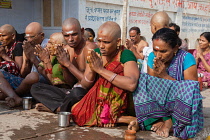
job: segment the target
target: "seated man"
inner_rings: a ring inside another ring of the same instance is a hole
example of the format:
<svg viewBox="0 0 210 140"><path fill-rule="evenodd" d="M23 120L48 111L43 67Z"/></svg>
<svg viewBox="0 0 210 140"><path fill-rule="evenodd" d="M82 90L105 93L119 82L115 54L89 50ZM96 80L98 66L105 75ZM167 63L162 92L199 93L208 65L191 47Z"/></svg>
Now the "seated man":
<svg viewBox="0 0 210 140"><path fill-rule="evenodd" d="M37 83L32 86L31 91L32 96L40 103L36 104L36 109L39 111L43 111L56 112L61 109L59 108L61 104L65 97L66 97L66 99L62 107L63 110L68 110L69 106L69 104L76 101L77 102L79 98L83 97L87 92L87 90L81 87L81 81L84 76L84 73L86 65L86 59L88 52L89 49L93 49L97 48L96 44L93 43L89 41L85 41L83 36L84 32L84 28L81 28L80 24L78 20L74 18L68 18L63 22L62 27L62 33L66 42L70 47L68 53L65 51L63 47L57 47L56 53L56 57L58 61L62 68L64 79L67 83L77 83L73 86L72 90L61 88L54 86L41 83ZM69 98L67 97L72 94L77 96L74 98ZM49 59L45 62L43 59L43 63L49 63Z"/></svg>
<svg viewBox="0 0 210 140"><path fill-rule="evenodd" d="M0 86L0 90L4 96L4 98L7 96L6 101L9 107L13 107L18 106L22 104L22 99L23 98L20 98L29 92L32 85L40 80L39 76L37 72L31 72L32 65L34 64L38 67L39 61L34 54L34 48L36 44L40 44L44 47L46 43L44 42L48 41L48 39L44 39L44 35L42 27L39 23L35 22L32 22L27 26L25 31L26 35L26 40L28 40L24 42L23 49L23 64L20 72L21 76L15 76L7 72L3 71L0 72L0 79L1 83Z"/></svg>
<svg viewBox="0 0 210 140"><path fill-rule="evenodd" d="M152 35L153 34L157 31L162 28L168 28L169 23L169 19L170 19L168 15L165 11L158 11L160 12L156 12L152 17L150 21L151 31ZM152 47L153 45L151 40L150 39L149 46L150 47L145 47L143 50L144 59L141 71L141 73L147 73L147 63L149 54L153 51Z"/></svg>
<svg viewBox="0 0 210 140"><path fill-rule="evenodd" d="M0 49L0 66L1 70L7 71L8 72L14 75L19 76L20 74L20 70L22 66L23 60L23 52L22 43L16 41L16 32L13 26L9 25L10 24L5 24L0 27L0 40L1 44Z"/></svg>
<svg viewBox="0 0 210 140"><path fill-rule="evenodd" d="M129 31L130 39L131 40L127 39L126 42L126 47L132 51L136 57L138 59L139 59L143 60L144 58L143 53L143 49L144 47L148 47L148 43L145 41L141 39L141 35L140 30L138 27L132 27L132 29L131 27Z"/></svg>

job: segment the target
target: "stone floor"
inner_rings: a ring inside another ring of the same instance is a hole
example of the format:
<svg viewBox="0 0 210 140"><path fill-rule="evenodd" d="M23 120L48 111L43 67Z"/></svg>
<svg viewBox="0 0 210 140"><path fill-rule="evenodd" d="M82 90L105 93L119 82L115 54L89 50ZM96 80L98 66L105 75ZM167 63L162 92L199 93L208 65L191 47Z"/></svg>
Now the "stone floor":
<svg viewBox="0 0 210 140"><path fill-rule="evenodd" d="M13 109L7 107L4 101L0 101L0 139L5 140L23 140L27 139L36 140L70 140L68 139L75 140L81 139L88 140L119 140L124 138L124 132L127 127L126 125L118 126L114 128L109 128L87 127L80 127L76 126L72 121L70 126L65 128L58 127L58 116L55 114L44 112L39 112L34 109L28 110L23 110L22 107L17 108ZM204 121L205 128L199 133L197 135L193 140L205 140L210 134L210 89L205 89L200 93L204 96L203 103L203 108L205 120ZM137 133L137 139L140 140L176 140L176 138L172 136L167 138L163 138L156 135L156 133L149 131L141 131Z"/></svg>

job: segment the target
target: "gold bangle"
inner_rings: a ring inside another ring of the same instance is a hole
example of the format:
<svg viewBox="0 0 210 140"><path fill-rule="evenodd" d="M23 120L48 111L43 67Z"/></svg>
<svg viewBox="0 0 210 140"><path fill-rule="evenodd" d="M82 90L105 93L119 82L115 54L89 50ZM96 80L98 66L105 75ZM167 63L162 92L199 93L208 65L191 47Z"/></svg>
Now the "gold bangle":
<svg viewBox="0 0 210 140"><path fill-rule="evenodd" d="M37 65L40 66L43 68L44 68L44 66L43 62L41 62Z"/></svg>

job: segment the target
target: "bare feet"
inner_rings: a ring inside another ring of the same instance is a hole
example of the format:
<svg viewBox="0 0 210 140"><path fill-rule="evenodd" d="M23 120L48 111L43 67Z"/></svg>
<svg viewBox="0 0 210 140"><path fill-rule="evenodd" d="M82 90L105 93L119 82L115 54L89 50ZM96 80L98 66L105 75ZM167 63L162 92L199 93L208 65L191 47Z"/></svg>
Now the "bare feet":
<svg viewBox="0 0 210 140"><path fill-rule="evenodd" d="M115 124L107 123L109 124L104 124L103 127L115 127Z"/></svg>
<svg viewBox="0 0 210 140"><path fill-rule="evenodd" d="M22 105L22 98L16 98L16 99L11 97L7 97L5 100L8 106L11 107L16 107Z"/></svg>
<svg viewBox="0 0 210 140"><path fill-rule="evenodd" d="M137 121L137 119L135 120L130 122L130 124L128 126L128 130L132 130L137 131L139 130L139 125Z"/></svg>
<svg viewBox="0 0 210 140"><path fill-rule="evenodd" d="M172 121L173 120L169 119L163 122L165 123L156 131L157 135L164 137L168 137L169 135L170 130L172 126Z"/></svg>
<svg viewBox="0 0 210 140"><path fill-rule="evenodd" d="M42 112L49 112L53 113L51 110L41 103L37 103L35 106L35 109Z"/></svg>
<svg viewBox="0 0 210 140"><path fill-rule="evenodd" d="M208 88L208 82L203 82L203 86L204 88Z"/></svg>
<svg viewBox="0 0 210 140"><path fill-rule="evenodd" d="M151 130L155 132L160 128L161 128L164 123L162 120L160 121L158 121L152 125Z"/></svg>

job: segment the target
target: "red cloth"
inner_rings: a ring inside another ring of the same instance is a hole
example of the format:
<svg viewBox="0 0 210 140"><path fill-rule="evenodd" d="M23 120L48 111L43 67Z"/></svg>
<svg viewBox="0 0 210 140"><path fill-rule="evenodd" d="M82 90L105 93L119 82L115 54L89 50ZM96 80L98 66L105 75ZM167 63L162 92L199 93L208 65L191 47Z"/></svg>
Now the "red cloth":
<svg viewBox="0 0 210 140"><path fill-rule="evenodd" d="M0 69L4 69L3 70L8 72L16 76L19 76L20 72L19 68L15 62L11 61L4 61L0 62Z"/></svg>
<svg viewBox="0 0 210 140"><path fill-rule="evenodd" d="M2 69L16 76L19 76L20 74L20 70L17 64L13 61L4 61L0 62L0 69ZM11 47L7 52L6 55L7 53L7 57L8 56L12 59L14 59L14 57L12 53L15 48L15 46L20 42L14 42L14 43Z"/></svg>
<svg viewBox="0 0 210 140"><path fill-rule="evenodd" d="M98 126L102 126L104 120L102 119L101 121L101 115L103 111L104 105L110 106L109 107L109 111L107 114L110 116L106 116L106 120L109 120L109 123L116 123L117 118L121 116L121 112L122 114L126 108L127 104L127 92L124 90L115 86L103 77L99 77L99 78L95 84L77 105L72 108L72 114L74 122L78 124L80 126L88 125L90 126L94 125ZM114 61L107 65L106 69L118 74L119 75L123 75L123 69L124 69L120 62L116 61Z"/></svg>

